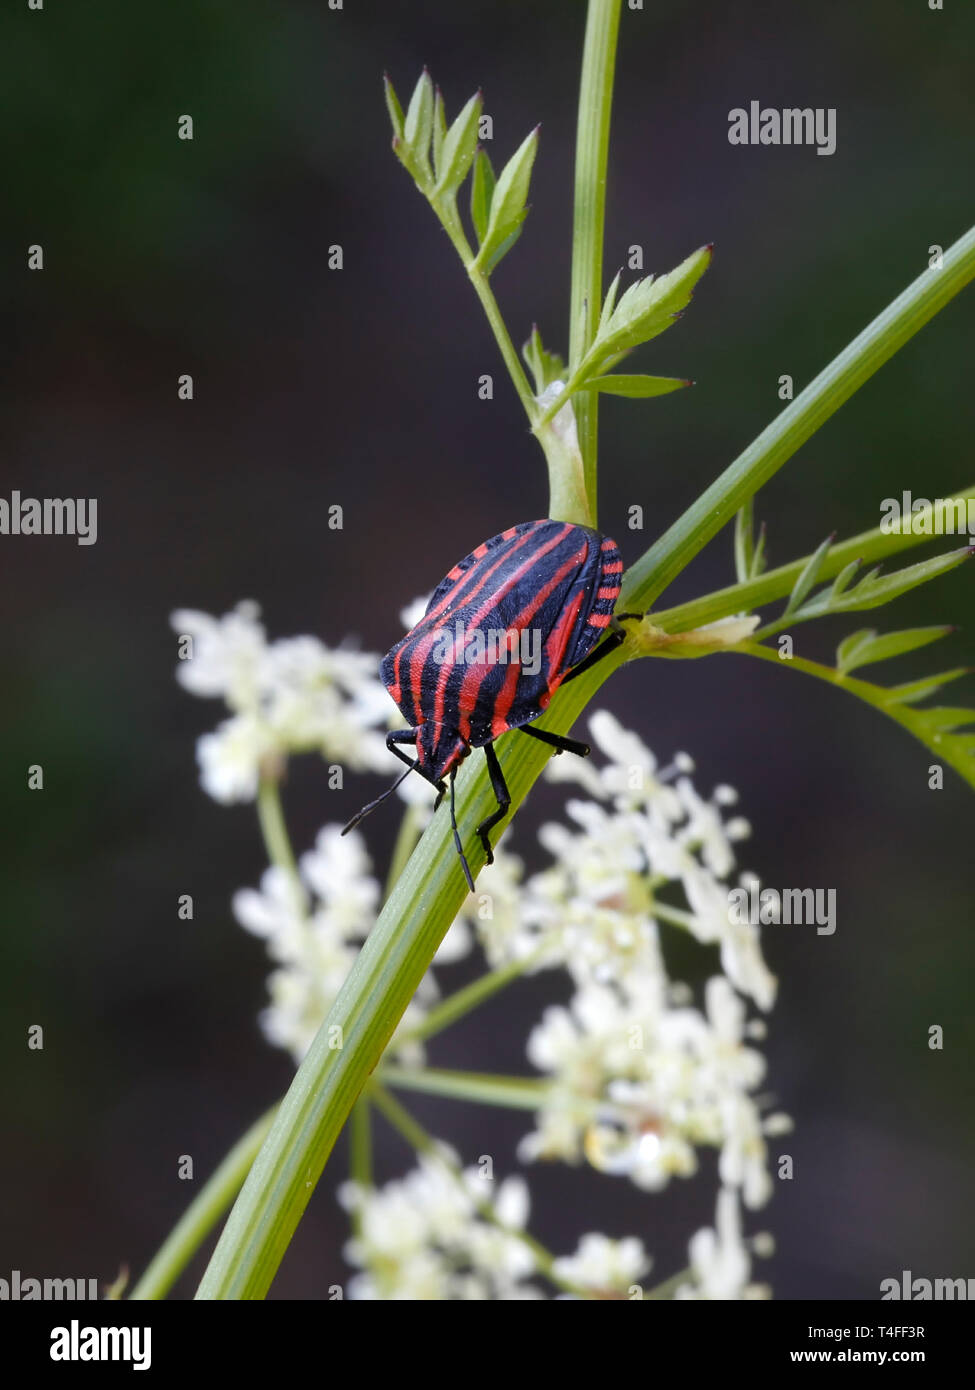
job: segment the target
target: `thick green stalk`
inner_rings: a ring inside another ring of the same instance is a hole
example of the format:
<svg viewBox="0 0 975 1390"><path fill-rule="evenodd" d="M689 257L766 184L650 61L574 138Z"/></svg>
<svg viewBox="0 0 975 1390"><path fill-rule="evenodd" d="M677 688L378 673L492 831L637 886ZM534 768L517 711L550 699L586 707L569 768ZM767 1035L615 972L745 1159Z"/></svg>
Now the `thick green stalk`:
<svg viewBox="0 0 975 1390"><path fill-rule="evenodd" d="M328 1016L301 1065L228 1220L196 1297L206 1299L255 1299L264 1297L352 1106L380 1056L468 891L453 845L448 806L444 804L434 818L396 884ZM483 849L469 830L488 815L495 804L482 754L470 758L457 784L457 811L472 872L476 874L484 863ZM544 767L551 750L516 733L507 736L499 752L514 805L519 804ZM544 726L564 734L605 677L598 666L562 691Z"/></svg>
<svg viewBox="0 0 975 1390"><path fill-rule="evenodd" d="M975 228L971 229L945 253L942 269L927 269L817 376L628 571L619 605L621 609L646 609L738 510L865 381L975 277Z"/></svg>
<svg viewBox="0 0 975 1390"><path fill-rule="evenodd" d="M453 848L448 810L442 806L406 866L294 1080L230 1216L197 1296L203 1298L260 1299L266 1292L351 1107L380 1056L468 891ZM943 270L926 272L807 388L655 545L632 571L620 606L646 608L678 572L837 407L975 275L975 229L946 253ZM458 813L473 873L483 865L483 851L469 831L495 807L482 755L469 761L459 782ZM543 768L549 753L543 746L516 733L504 737L500 752L514 812ZM542 727L565 734L614 666L610 659L558 692ZM619 0L592 0L591 11L608 23L618 18Z"/></svg>
<svg viewBox="0 0 975 1390"><path fill-rule="evenodd" d="M593 340L602 302L604 229L609 139L615 63L622 0L590 0L584 45L577 128L574 204L572 279L570 309L570 372L575 369ZM584 481L591 526L597 525L597 464L598 392L582 391L574 399L578 436L583 461Z"/></svg>

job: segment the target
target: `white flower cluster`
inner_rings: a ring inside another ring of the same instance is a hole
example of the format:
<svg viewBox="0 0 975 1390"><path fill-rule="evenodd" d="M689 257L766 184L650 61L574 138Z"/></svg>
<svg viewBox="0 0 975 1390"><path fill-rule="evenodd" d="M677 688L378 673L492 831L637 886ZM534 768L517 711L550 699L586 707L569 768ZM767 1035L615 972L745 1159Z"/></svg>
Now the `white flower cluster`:
<svg viewBox="0 0 975 1390"><path fill-rule="evenodd" d="M692 1281L679 1283L673 1298L680 1300L745 1300L766 1299L770 1297L769 1286L750 1282L751 1253L742 1236L740 1209L736 1193L725 1187L718 1194L715 1229L705 1228L694 1235L689 1244ZM766 1234L752 1239L751 1250L766 1256L772 1253L772 1241Z"/></svg>
<svg viewBox="0 0 975 1390"><path fill-rule="evenodd" d="M268 980L271 1002L261 1015L261 1026L269 1042L289 1050L297 1064L301 1061L351 969L360 944L375 922L380 890L361 836L354 831L343 838L337 826L327 826L319 833L314 850L300 857L297 879L275 865L264 871L260 890L242 889L233 898L233 910L242 927L265 940L269 956L276 965ZM436 984L430 973L409 1006L390 1045L401 1061L417 1066L423 1063L423 1048L417 1043L402 1040L425 1015L425 1006L437 998Z"/></svg>
<svg viewBox="0 0 975 1390"><path fill-rule="evenodd" d="M438 1153L421 1155L416 1169L378 1189L347 1181L338 1196L353 1218L355 1234L343 1250L347 1260L362 1271L349 1282L348 1297L359 1300L469 1300L518 1301L546 1299L549 1295L531 1278L541 1276L563 1290L559 1298L639 1299L652 1292L644 1281L653 1264L641 1240L633 1236L617 1240L600 1233L584 1233L574 1254L544 1260L535 1244L525 1237L530 1205L528 1189L521 1177L508 1177L496 1186L473 1167L462 1172L454 1152L442 1144ZM737 1194L726 1187L718 1195L715 1229L700 1229L689 1241L689 1271L674 1282L673 1297L680 1300L750 1300L770 1297L768 1286L751 1282L752 1253L771 1254L771 1242L767 1235L744 1241Z"/></svg>
<svg viewBox="0 0 975 1390"><path fill-rule="evenodd" d="M552 758L547 777L574 790L563 821L546 824L538 837L551 863L529 877L518 857L499 847L441 947L435 965L462 957L479 944L491 966L565 970L574 988L568 1005L548 1007L527 1039L527 1055L548 1082L518 1157L582 1162L652 1191L696 1170L699 1148L717 1148L722 1187L714 1230L700 1232L691 1240L691 1276L677 1291L680 1298L762 1297L762 1287L750 1284L750 1256L741 1236L739 1203L758 1208L771 1193L766 1138L789 1127L786 1116L764 1114L756 1095L765 1075L764 1057L751 1043L764 1035L760 1019L747 1020L746 1000L767 1011L774 1003L775 981L763 960L758 928L730 921L727 893L736 868L734 846L750 832L746 821L728 812L737 796L722 785L704 800L691 783L692 761L683 753L663 769L640 739L604 712L588 721L600 759ZM394 708L376 675L378 659L350 649L330 650L311 637L268 643L255 605L244 603L222 618L181 610L171 620L185 647L177 678L193 694L224 697L231 716L197 744L202 784L220 802L254 798L263 772L276 773L290 754L313 750L348 767L395 773L382 737ZM508 1179L493 1196L447 1156L423 1158L415 1173L378 1191L347 1184L342 1196L357 1222L348 1257L361 1268L353 1296L367 1298L544 1298L528 1280L541 1271L523 1234L529 1199L520 1179ZM272 866L255 889L237 892L233 910L244 928L263 938L274 966L262 1026L268 1039L301 1061L375 921L381 891L360 835L327 825L293 872ZM563 1286L623 1298L649 1266L641 1243L589 1234L575 1253L550 1267ZM689 988L667 974L667 932L677 929L718 950L723 972L707 981L701 1008ZM430 970L391 1044L400 1063L422 1066L422 1044L408 1036L440 993ZM419 825L429 813L434 790L418 777L405 779L401 791Z"/></svg>
<svg viewBox="0 0 975 1390"><path fill-rule="evenodd" d="M592 799L570 801L566 811L576 827L544 825L539 838L553 858L551 867L523 881L520 861L499 850L494 865L484 870L464 912L495 966L514 959L567 969L577 988L568 1006L549 1007L528 1039L528 1058L553 1080L519 1157L588 1161L603 1171L624 1175L643 1189L661 1189L672 1176L696 1172L699 1146L719 1147L722 1182L740 1190L749 1207L762 1206L771 1192L765 1136L788 1127L784 1116L762 1116L753 1094L764 1078L765 1060L745 1039L761 1036L761 1021L746 1023L746 1008L736 989L767 1010L774 1000L775 983L762 957L757 928L730 923L726 880L736 868L732 845L749 833L746 821L723 819L722 808L735 802L734 791L722 786L705 802L690 783L691 760L684 755L660 771L650 750L604 711L589 720L592 739L608 760L602 765L565 756L549 762L550 779L581 784ZM670 924L719 949L726 974L708 981L703 1012L691 1005L686 988L668 979L660 938L660 923Z"/></svg>
<svg viewBox="0 0 975 1390"><path fill-rule="evenodd" d="M340 1201L352 1214L356 1232L343 1252L350 1263L365 1271L351 1281L348 1292L352 1299L387 1300L467 1300L518 1301L543 1299L547 1295L529 1279L542 1272L536 1249L524 1234L529 1212L529 1191L521 1177L508 1177L497 1185L473 1168L462 1172L453 1151L442 1145L439 1154L424 1154L413 1172L376 1190L349 1181L340 1189ZM603 1297L625 1297L629 1288L650 1268L642 1243L633 1237L617 1242L597 1233L584 1236L575 1255L553 1260L551 1269L557 1281Z"/></svg>
<svg viewBox="0 0 975 1390"><path fill-rule="evenodd" d="M275 764L293 753L317 751L326 759L356 770L386 771L389 757L377 726L385 725L394 711L386 691L377 677L377 656L346 648L330 649L310 635L268 643L256 603L245 601L219 619L195 610L178 610L170 620L180 639L180 664L175 675L182 686L195 695L224 698L232 716L198 741L197 754L203 788L216 800L225 803L254 800L262 766Z"/></svg>

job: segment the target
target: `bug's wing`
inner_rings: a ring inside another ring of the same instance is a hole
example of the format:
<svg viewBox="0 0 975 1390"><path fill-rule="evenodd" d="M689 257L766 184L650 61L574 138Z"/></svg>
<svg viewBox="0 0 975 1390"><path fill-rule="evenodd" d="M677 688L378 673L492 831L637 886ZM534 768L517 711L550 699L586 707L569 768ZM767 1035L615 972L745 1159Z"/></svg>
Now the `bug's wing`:
<svg viewBox="0 0 975 1390"><path fill-rule="evenodd" d="M561 673L563 677L584 659L604 634L609 625L621 590L623 566L619 550L615 542L610 537L599 537L599 548L590 581L589 605L584 604L572 629L567 635Z"/></svg>
<svg viewBox="0 0 975 1390"><path fill-rule="evenodd" d="M471 741L475 746L538 717L571 667L596 642L610 619L601 612L609 596L597 599L601 573L603 537L590 529L551 521L533 537L535 548L528 571L522 569L515 582L499 590L492 625L519 634L519 649L507 666L495 667L475 690L462 689L460 703L470 721ZM588 622L595 613L595 623Z"/></svg>
<svg viewBox="0 0 975 1390"><path fill-rule="evenodd" d="M486 540L452 568L436 588L425 610L424 619L434 616L440 616L448 607L452 607L472 586L468 580L469 572L481 563L489 553L509 545L539 527L548 524L540 521L519 524Z"/></svg>
<svg viewBox="0 0 975 1390"><path fill-rule="evenodd" d="M585 658L607 630L621 587L623 565L615 542L592 531L574 527L573 543L583 534L587 541L576 568L562 575L525 626L527 646L524 657L514 676L510 667L500 685L496 675L493 682L497 687L490 709L478 709L471 715L472 743L476 746L506 730L531 722L547 708L553 694L570 670Z"/></svg>
<svg viewBox="0 0 975 1390"><path fill-rule="evenodd" d="M479 612L489 600L493 588L511 568L513 556L526 546L530 549L534 531L554 525L546 520L518 524L484 542L451 569L435 590L421 619L384 657L380 667L381 680L411 726L431 717L446 663L434 660L438 634L454 632L458 621L463 625L467 614ZM444 693L441 689L439 704L444 704Z"/></svg>

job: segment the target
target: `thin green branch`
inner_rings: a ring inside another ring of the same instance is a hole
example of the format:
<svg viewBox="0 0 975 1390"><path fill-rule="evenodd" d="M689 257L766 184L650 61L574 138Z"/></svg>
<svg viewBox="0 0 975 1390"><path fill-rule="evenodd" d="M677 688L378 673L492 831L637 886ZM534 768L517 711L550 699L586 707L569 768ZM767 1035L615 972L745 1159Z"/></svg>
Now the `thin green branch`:
<svg viewBox="0 0 975 1390"><path fill-rule="evenodd" d="M273 1107L252 1126L229 1152L187 1209L151 1262L129 1296L131 1300L147 1301L163 1299L222 1216L226 1213L237 1194L269 1130L277 1107Z"/></svg>
<svg viewBox="0 0 975 1390"><path fill-rule="evenodd" d="M543 958L545 947L520 961L513 962L488 972L452 994L431 1009L423 1020L411 1029L400 1034L396 1042L403 1043L427 1039L442 1031L481 1005L509 984L523 977L526 971Z"/></svg>
<svg viewBox="0 0 975 1390"><path fill-rule="evenodd" d="M594 337L602 295L604 232L609 139L616 53L622 0L590 0L585 37L578 113L574 203L572 280L570 310L570 372L577 368ZM597 525L597 468L598 392L581 391L574 402L591 526Z"/></svg>
<svg viewBox="0 0 975 1390"><path fill-rule="evenodd" d="M807 555L745 583L739 583L654 614L654 623L669 633L680 633L741 613L748 613L766 604L788 596L811 558ZM831 546L819 575L824 580L836 577L852 560L862 560L864 565L885 559L903 550L931 541L932 536L913 531L908 533L882 533L879 526ZM952 501L975 498L975 485L940 500L941 505L925 509L914 518L919 527L929 525L933 531L950 510Z"/></svg>
<svg viewBox="0 0 975 1390"><path fill-rule="evenodd" d="M380 1084L373 1080L369 1089L377 1107L391 1124L418 1153L436 1155L465 1191L469 1192L461 1170L446 1158L443 1147L434 1140L405 1108ZM527 1231L510 1226L501 1221L491 1201L474 1198L475 1208L484 1219L524 1245L531 1251L540 1272L555 1286L582 1299L593 1297L588 1290L565 1279L555 1272L555 1256Z"/></svg>
<svg viewBox="0 0 975 1390"><path fill-rule="evenodd" d="M442 806L406 866L298 1072L234 1206L197 1296L201 1298L259 1299L266 1292L350 1110L406 1008L467 891L453 847L448 812ZM942 271L928 271L838 357L650 550L631 573L620 604L624 609L646 608L679 571L838 406L975 275L975 229L946 253ZM483 850L468 830L489 815L495 805L482 756L470 759L458 784L457 810L473 874L484 862ZM607 660L558 692L540 727L566 734L615 664ZM506 739L500 751L514 813L545 765L549 752L532 741ZM618 0L592 0L592 11L608 20L618 17Z"/></svg>
<svg viewBox="0 0 975 1390"><path fill-rule="evenodd" d="M402 816L390 863L385 886L383 901L387 899L395 883L416 846L421 833L417 809L411 804L406 807Z"/></svg>
<svg viewBox="0 0 975 1390"><path fill-rule="evenodd" d="M687 1267L665 1280L643 1295L644 1299L648 1301L668 1301L673 1299L674 1295L679 1287L692 1281L694 1272L692 1268Z"/></svg>
<svg viewBox="0 0 975 1390"><path fill-rule="evenodd" d="M550 1089L550 1083L542 1078L522 1078L447 1070L410 1068L390 1064L381 1066L377 1074L385 1084L429 1094L485 1104L523 1110L536 1110L543 1104Z"/></svg>
<svg viewBox="0 0 975 1390"><path fill-rule="evenodd" d="M975 277L975 226L945 252L942 269L927 269L850 343L750 445L628 571L620 601L622 610L646 610L672 581L735 514L777 471L883 364Z"/></svg>
<svg viewBox="0 0 975 1390"><path fill-rule="evenodd" d="M260 826L267 854L271 863L283 871L288 878L298 914L303 918L307 913L308 903L307 894L301 879L284 817L280 793L280 780L277 775L262 774L259 781L257 807Z"/></svg>
<svg viewBox="0 0 975 1390"><path fill-rule="evenodd" d="M777 651L756 643L745 642L732 650L812 676L852 695L894 720L920 741L939 762L947 762L975 789L975 731L970 730L975 721L975 709L917 705L902 699L902 687L884 687L844 673L831 667L795 655L783 661ZM943 684L967 673L962 667L922 683L934 687L938 681Z"/></svg>

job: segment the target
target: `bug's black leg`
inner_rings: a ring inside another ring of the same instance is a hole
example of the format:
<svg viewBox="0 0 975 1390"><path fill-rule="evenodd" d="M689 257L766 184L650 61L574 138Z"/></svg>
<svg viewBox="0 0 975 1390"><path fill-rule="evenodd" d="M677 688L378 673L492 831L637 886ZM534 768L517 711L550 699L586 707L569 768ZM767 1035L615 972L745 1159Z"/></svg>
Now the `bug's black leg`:
<svg viewBox="0 0 975 1390"><path fill-rule="evenodd" d="M623 619L641 619L646 615L637 613L622 613L613 616L610 621L608 634L604 642L587 655L581 663L573 668L560 684L564 685L591 668L621 645L627 635L625 630L620 624Z"/></svg>
<svg viewBox="0 0 975 1390"><path fill-rule="evenodd" d="M405 779L409 772L417 768L419 759L411 759L395 745L402 743L415 742L417 730L413 729L392 731L386 736L386 747L407 765L407 769L388 790L362 808L342 829L341 834L345 834L356 826L361 820L390 796Z"/></svg>
<svg viewBox="0 0 975 1390"><path fill-rule="evenodd" d="M385 740L387 749L405 763L411 766L415 766L415 762L402 753L396 745L409 743L416 745L417 729L410 728L408 729L394 730L388 733Z"/></svg>
<svg viewBox="0 0 975 1390"><path fill-rule="evenodd" d="M554 748L558 755L564 751L573 753L579 756L586 757L590 755L591 749L588 744L527 725L519 726L519 731L532 737Z"/></svg>
<svg viewBox="0 0 975 1390"><path fill-rule="evenodd" d="M436 788L438 794L434 804L434 813L438 809L442 802L447 791L447 786L442 780L435 784Z"/></svg>
<svg viewBox="0 0 975 1390"><path fill-rule="evenodd" d="M477 833L485 850L487 864L493 863L493 854L488 833L506 814L510 805L510 796L497 755L492 743L486 743L484 747L492 788L498 803L498 809L477 826Z"/></svg>
<svg viewBox="0 0 975 1390"><path fill-rule="evenodd" d="M450 813L454 842L470 892L475 892L474 881L461 843L456 820L454 791L455 785L456 767L451 769L449 781L450 799Z"/></svg>

